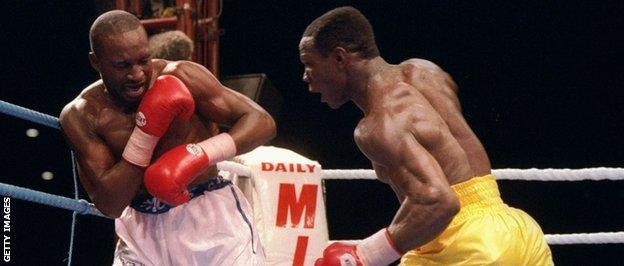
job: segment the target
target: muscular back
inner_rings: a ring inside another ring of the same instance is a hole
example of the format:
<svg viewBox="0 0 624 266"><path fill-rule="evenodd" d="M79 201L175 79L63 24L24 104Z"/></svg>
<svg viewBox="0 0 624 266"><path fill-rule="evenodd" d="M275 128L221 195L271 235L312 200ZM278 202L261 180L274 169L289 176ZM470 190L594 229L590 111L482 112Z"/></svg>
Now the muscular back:
<svg viewBox="0 0 624 266"><path fill-rule="evenodd" d="M410 84L385 79L375 84L373 105L366 117L361 120L355 132L355 139L362 152L371 160L380 179L390 184L400 198L409 192L404 190L406 183L415 181L411 177L419 178L419 183L442 182L453 184L460 182L472 177L472 170L465 153L448 128L444 121L423 95ZM439 177L446 177L446 180L439 180Z"/></svg>
<svg viewBox="0 0 624 266"><path fill-rule="evenodd" d="M453 135L468 156L468 159L475 175L481 176L491 173L491 165L487 154L482 144L465 120L461 112L461 107L457 95L457 86L451 77L439 67L430 61L419 59L411 59L405 61L399 65L401 72L401 79L405 82L416 88L427 100L440 115L447 125Z"/></svg>

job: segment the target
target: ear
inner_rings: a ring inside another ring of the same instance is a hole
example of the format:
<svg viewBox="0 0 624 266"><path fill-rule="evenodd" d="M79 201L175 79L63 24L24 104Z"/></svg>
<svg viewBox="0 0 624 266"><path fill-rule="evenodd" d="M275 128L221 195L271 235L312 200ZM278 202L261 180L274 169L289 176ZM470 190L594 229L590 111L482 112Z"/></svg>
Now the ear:
<svg viewBox="0 0 624 266"><path fill-rule="evenodd" d="M88 55L91 66L97 71L100 72L100 64L99 60L92 50Z"/></svg>
<svg viewBox="0 0 624 266"><path fill-rule="evenodd" d="M336 47L333 52L334 56L334 59L338 64L343 66L347 64L348 59L348 55L349 53L342 47Z"/></svg>

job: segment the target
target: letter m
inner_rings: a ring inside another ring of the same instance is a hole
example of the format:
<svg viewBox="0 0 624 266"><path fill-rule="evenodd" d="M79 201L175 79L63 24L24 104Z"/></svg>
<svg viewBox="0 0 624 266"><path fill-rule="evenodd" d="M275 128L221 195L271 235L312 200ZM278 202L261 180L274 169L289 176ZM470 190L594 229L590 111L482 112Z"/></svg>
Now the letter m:
<svg viewBox="0 0 624 266"><path fill-rule="evenodd" d="M317 197L317 193L318 185L306 184L303 185L298 201L296 194L294 184L287 184L281 183L279 188L278 203L276 225L278 227L285 227L288 220L288 214L290 213L291 228L292 226L294 228L298 226L301 220L304 209L305 209L305 213L304 228L313 228L315 216Z"/></svg>

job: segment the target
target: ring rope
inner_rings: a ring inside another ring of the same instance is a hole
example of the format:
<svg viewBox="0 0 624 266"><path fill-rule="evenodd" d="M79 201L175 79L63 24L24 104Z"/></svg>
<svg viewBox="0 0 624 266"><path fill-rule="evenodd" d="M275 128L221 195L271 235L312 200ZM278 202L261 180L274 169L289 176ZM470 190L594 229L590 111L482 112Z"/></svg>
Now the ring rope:
<svg viewBox="0 0 624 266"><path fill-rule="evenodd" d="M0 100L0 112L6 114L19 118L40 124L53 128L60 129L60 126L58 118L39 112L32 110L13 104Z"/></svg>
<svg viewBox="0 0 624 266"><path fill-rule="evenodd" d="M624 232L599 232L597 233L584 233L562 234L553 234L545 235L546 239L549 244L561 244L559 245L568 244L603 244L624 243Z"/></svg>
<svg viewBox="0 0 624 266"><path fill-rule="evenodd" d="M557 181L604 180L624 180L624 168L612 168L600 167L598 168L572 169L501 169L493 170L494 175L500 180L524 180ZM104 215L95 208L93 204L83 199L77 200L2 183L0 183L0 194L6 195L20 199L71 210L80 214L88 214L111 219ZM600 232L598 233L551 234L545 234L546 240L549 244L592 244L615 243L624 243L624 232ZM60 129L58 118L22 107L0 100L0 112L54 128ZM374 171L366 169L354 169L350 170L324 170L323 179L376 179ZM251 171L249 167L235 162L227 161L216 164L219 169L232 172L244 176L251 176ZM69 253L69 262L71 265L71 247ZM347 240L355 243L359 240Z"/></svg>
<svg viewBox="0 0 624 266"><path fill-rule="evenodd" d="M581 244L613 244L624 243L624 232L598 232L596 233L584 233L562 234L545 234L545 239L549 245L558 245ZM362 240L330 240L329 243L340 242L352 245L356 245Z"/></svg>
<svg viewBox="0 0 624 266"><path fill-rule="evenodd" d="M604 180L624 180L624 168L594 167L596 168L570 169L539 169L535 168L525 169L495 169L491 171L497 180L515 180L538 181L578 181L591 180L595 181ZM323 179L376 179L376 175L373 170L363 169L341 170L328 170L323 170Z"/></svg>
<svg viewBox="0 0 624 266"><path fill-rule="evenodd" d="M513 169L509 168L503 169L496 169L492 171L497 180L515 180L538 181L576 181L591 180L595 181L604 180L624 180L624 168L594 167L596 168L570 169L539 169L535 168L525 169ZM342 179L346 180L359 179L364 179L373 180L377 179L375 172L369 169L323 169L322 179ZM232 161L224 161L217 164L218 169L235 173L242 176L251 176L251 170L248 166Z"/></svg>
<svg viewBox="0 0 624 266"><path fill-rule="evenodd" d="M74 211L80 214L88 214L108 218L96 209L93 204L83 199L77 200L30 189L12 185L3 183L0 183L0 194L12 197L19 199L38 203Z"/></svg>
<svg viewBox="0 0 624 266"><path fill-rule="evenodd" d="M72 213L72 220L70 230L70 237L68 253L68 261L67 265L70 266L72 265L73 253L74 240L75 236L75 231L77 215L78 214L75 210ZM75 156L73 151L71 151L72 165L72 172L74 179L74 200L79 200L78 194L79 194L78 190L78 186L76 181L77 171Z"/></svg>

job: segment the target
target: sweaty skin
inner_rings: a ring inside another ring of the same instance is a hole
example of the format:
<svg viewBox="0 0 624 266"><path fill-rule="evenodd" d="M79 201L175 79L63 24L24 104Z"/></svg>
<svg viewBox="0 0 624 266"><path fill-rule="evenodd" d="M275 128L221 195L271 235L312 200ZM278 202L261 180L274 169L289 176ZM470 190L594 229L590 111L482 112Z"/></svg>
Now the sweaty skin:
<svg viewBox="0 0 624 266"><path fill-rule="evenodd" d="M308 83L310 92L321 93L321 102L326 102L331 108L337 108L349 100L354 102L365 114L354 131L354 138L360 150L370 159L379 179L391 186L402 204L387 230L401 251L407 251L429 242L445 229L459 209L459 202L450 186L467 180L475 176L488 174L491 170L489 160L480 142L464 120L456 93L457 87L449 75L432 63L422 59L410 59L398 65L387 64L380 56L369 59L362 58L356 53L347 52L343 47L337 47L327 56L322 56L314 46L313 37L305 36L300 41L300 58L305 67L303 80Z"/></svg>
<svg viewBox="0 0 624 266"><path fill-rule="evenodd" d="M137 106L145 92L159 75L169 74L178 77L187 87L193 96L196 104L195 114L186 122L174 119L165 135L160 139L154 151L152 161L171 148L184 143L196 143L218 134L217 124L231 126L229 133L235 141L238 153L247 152L271 139L275 134L275 125L273 119L260 107L248 98L223 86L208 70L201 65L186 61L171 62L159 59L151 59L146 32L141 28L121 34L110 36L104 40L98 55L90 54L90 59L93 66L100 74L102 78L87 87L73 100L65 106L60 115L60 122L67 142L75 152L78 163L79 176L83 186L98 209L108 216L118 217L135 196L147 193L143 185L143 177L144 169L131 164L122 159L121 155L135 125L134 119ZM193 181L190 186L205 181L217 172L214 166Z"/></svg>

